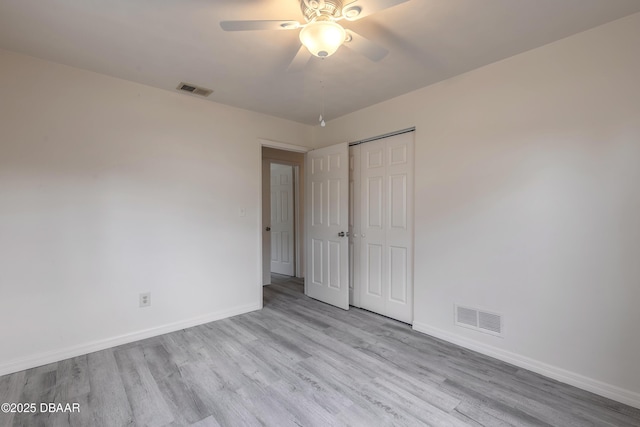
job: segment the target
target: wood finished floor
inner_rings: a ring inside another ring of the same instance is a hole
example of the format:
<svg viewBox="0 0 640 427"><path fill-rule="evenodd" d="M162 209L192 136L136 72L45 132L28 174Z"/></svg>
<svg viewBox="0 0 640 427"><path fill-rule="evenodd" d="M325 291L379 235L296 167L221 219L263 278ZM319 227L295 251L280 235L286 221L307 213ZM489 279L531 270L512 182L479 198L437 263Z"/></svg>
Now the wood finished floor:
<svg viewBox="0 0 640 427"><path fill-rule="evenodd" d="M265 306L262 310L9 375L0 378L0 402L38 402L80 403L80 414L0 414L0 426L323 426L342 425L365 426L619 426L640 426L640 411L413 331L409 326L359 309L343 311L304 297L301 282L275 276L274 284L264 289Z"/></svg>

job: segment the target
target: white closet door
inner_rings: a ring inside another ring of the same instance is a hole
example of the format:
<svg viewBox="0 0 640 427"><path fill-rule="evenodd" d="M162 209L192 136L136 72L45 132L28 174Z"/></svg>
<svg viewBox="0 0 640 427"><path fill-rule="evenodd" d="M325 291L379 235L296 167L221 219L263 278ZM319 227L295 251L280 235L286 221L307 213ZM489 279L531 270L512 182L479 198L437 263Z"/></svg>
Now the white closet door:
<svg viewBox="0 0 640 427"><path fill-rule="evenodd" d="M289 165L271 164L271 272L292 276L294 275L294 228L293 167Z"/></svg>
<svg viewBox="0 0 640 427"><path fill-rule="evenodd" d="M360 226L356 225L360 232L360 302L362 307L408 323L413 321L413 180L413 133L411 132L360 145L361 169L360 178L361 207Z"/></svg>
<svg viewBox="0 0 640 427"><path fill-rule="evenodd" d="M360 308L359 278L360 278L360 233L358 226L360 222L360 205L361 201L360 188L360 146L354 146L349 148L349 228L349 264L350 268L349 295L349 304Z"/></svg>
<svg viewBox="0 0 640 427"><path fill-rule="evenodd" d="M306 256L307 262L305 277L305 292L311 297L346 310L349 305L349 272L348 241L346 235L348 231L348 213L349 193L348 189L349 171L348 144L344 143L308 152L306 156L306 228Z"/></svg>
<svg viewBox="0 0 640 427"><path fill-rule="evenodd" d="M387 274L386 281L388 285L386 292L386 315L393 318L409 323L413 321L413 198L414 191L413 184L414 133L411 132L385 139L386 145L387 172L386 179L387 203L386 207L387 213L386 252Z"/></svg>
<svg viewBox="0 0 640 427"><path fill-rule="evenodd" d="M385 253L387 252L386 243L387 202L386 181L385 140L372 141L361 145L361 218L360 225L361 273L360 277L361 293L360 303L362 308L386 315L385 309L388 285L386 281L388 270Z"/></svg>

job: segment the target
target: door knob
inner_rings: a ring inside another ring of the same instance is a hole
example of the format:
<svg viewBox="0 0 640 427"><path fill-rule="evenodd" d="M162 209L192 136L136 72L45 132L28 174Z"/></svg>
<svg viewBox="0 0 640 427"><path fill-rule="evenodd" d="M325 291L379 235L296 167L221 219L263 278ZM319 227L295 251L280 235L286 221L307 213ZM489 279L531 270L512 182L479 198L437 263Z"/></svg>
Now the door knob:
<svg viewBox="0 0 640 427"><path fill-rule="evenodd" d="M342 231L343 232L339 232L338 235L340 237L345 237L346 233Z"/></svg>
<svg viewBox="0 0 640 427"><path fill-rule="evenodd" d="M271 227L268 226L264 229L267 231L271 231Z"/></svg>

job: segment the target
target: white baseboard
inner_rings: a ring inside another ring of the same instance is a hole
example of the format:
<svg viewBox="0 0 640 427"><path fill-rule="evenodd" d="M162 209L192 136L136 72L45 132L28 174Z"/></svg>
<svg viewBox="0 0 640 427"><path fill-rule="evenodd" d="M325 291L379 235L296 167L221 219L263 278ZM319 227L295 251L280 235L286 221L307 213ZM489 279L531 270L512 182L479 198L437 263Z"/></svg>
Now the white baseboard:
<svg viewBox="0 0 640 427"><path fill-rule="evenodd" d="M640 394L569 371L514 353L446 331L418 322L413 322L413 329L417 331L443 340L477 352L562 382L599 395L636 408L640 408Z"/></svg>
<svg viewBox="0 0 640 427"><path fill-rule="evenodd" d="M114 337L90 342L19 359L0 364L0 376L9 374L79 356L133 342L211 322L261 309L261 304L256 303L236 307L177 322L163 325Z"/></svg>

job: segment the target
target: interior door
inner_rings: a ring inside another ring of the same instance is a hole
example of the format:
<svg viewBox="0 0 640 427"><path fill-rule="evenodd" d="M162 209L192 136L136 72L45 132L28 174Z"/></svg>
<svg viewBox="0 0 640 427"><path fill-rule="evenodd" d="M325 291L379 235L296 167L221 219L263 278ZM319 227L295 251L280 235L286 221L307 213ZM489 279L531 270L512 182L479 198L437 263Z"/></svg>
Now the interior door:
<svg viewBox="0 0 640 427"><path fill-rule="evenodd" d="M360 192L360 145L349 147L349 242L349 304L360 308L360 286L359 282L360 276L359 272L360 266L360 240L359 236L360 210L361 197Z"/></svg>
<svg viewBox="0 0 640 427"><path fill-rule="evenodd" d="M349 193L348 189L349 173L348 145L344 143L308 152L306 156L306 258L305 293L310 297L347 310L349 306L348 214Z"/></svg>
<svg viewBox="0 0 640 427"><path fill-rule="evenodd" d="M270 250L271 246L270 217L270 161L266 159L262 159L262 198L263 202L262 207L262 284L267 285L271 283L271 277Z"/></svg>
<svg viewBox="0 0 640 427"><path fill-rule="evenodd" d="M404 133L386 139L385 152L387 170L386 181L387 204L385 208L386 212L386 237L385 260L388 269L385 280L388 284L385 309L386 315L407 323L413 323L413 226L414 162L414 132Z"/></svg>
<svg viewBox="0 0 640 427"><path fill-rule="evenodd" d="M414 144L413 133L409 132L360 145L361 177L360 189L361 197L361 215L359 223L355 228L359 230L360 268L359 283L360 289L360 306L364 308L407 323L413 322L413 156Z"/></svg>
<svg viewBox="0 0 640 427"><path fill-rule="evenodd" d="M270 189L271 207L271 271L275 273L291 276L295 274L294 267L294 241L293 166L271 163L271 170Z"/></svg>
<svg viewBox="0 0 640 427"><path fill-rule="evenodd" d="M381 314L386 314L385 306L387 299L388 284L386 280L388 273L388 263L386 259L386 233L387 227L386 208L388 201L388 195L386 189L385 139L361 144L361 215L360 230L361 268L360 283L362 287L360 295L361 307Z"/></svg>

